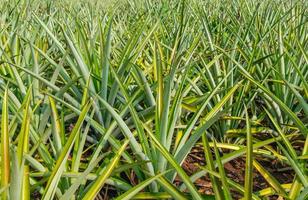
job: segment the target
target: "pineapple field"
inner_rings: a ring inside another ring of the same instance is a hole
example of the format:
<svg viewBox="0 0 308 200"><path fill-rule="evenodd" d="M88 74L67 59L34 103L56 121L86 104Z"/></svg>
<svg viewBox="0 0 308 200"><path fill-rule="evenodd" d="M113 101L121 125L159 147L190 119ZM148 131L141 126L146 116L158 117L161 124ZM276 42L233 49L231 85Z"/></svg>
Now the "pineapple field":
<svg viewBox="0 0 308 200"><path fill-rule="evenodd" d="M250 200L276 199L281 200L308 200L308 2L304 0L107 0L0 0L0 114L1 124L0 135L0 200L27 200L31 199L54 200L162 199L227 200L235 199Z"/></svg>

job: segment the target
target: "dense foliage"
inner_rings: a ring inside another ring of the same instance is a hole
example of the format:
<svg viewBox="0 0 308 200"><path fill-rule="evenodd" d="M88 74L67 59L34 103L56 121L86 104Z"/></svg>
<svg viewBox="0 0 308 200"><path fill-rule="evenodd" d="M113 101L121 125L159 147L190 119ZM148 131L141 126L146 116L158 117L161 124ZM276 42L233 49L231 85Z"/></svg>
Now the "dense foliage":
<svg viewBox="0 0 308 200"><path fill-rule="evenodd" d="M308 66L307 1L277 0L216 0L212 1L182 0L165 1L161 0L81 1L0 0L0 76L1 130L0 149L1 165L0 172L1 180L0 191L1 199L91 199L104 197L122 199L233 199L236 192L246 199L262 199L274 195L289 199L306 199L308 192L307 160L308 156ZM228 177L223 165L239 157L245 161L245 181L242 185ZM264 166L264 160L278 162L290 169L294 178L283 184ZM199 169L190 175L181 165L196 146L204 150L202 160L194 165ZM211 180L213 196L202 194L194 182L206 175ZM265 178L268 187L261 190L253 190L253 179L256 172Z"/></svg>

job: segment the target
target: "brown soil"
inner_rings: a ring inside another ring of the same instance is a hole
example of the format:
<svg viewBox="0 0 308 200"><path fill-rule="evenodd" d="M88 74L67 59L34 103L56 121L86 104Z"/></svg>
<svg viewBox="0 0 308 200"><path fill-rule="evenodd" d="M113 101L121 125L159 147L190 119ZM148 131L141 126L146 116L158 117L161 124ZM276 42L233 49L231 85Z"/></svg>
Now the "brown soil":
<svg viewBox="0 0 308 200"><path fill-rule="evenodd" d="M261 163L263 167L271 173L281 184L293 182L292 181L294 177L294 172L276 160L272 161L256 159ZM243 186L245 177L245 157L241 157L224 164L225 172L227 177ZM203 149L195 147L192 151L187 157L185 161L182 166L185 171L190 175L194 174L194 173L200 169L196 165L205 165L205 160L203 154ZM213 195L212 185L210 179L208 175L199 179L194 183L198 189L200 193L204 194ZM262 175L258 171L254 170L253 173L253 191L255 192L269 187L269 185ZM239 199L243 197L237 191L232 191L233 199ZM177 177L176 180L176 184L179 185L181 184L181 180ZM271 196L270 199L277 199L277 196Z"/></svg>

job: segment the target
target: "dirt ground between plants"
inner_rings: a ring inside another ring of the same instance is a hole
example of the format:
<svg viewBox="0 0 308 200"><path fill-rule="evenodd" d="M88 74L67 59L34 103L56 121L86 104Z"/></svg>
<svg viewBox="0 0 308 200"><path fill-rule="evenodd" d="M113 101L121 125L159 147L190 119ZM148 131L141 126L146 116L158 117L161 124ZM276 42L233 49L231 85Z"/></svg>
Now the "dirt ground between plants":
<svg viewBox="0 0 308 200"><path fill-rule="evenodd" d="M295 173L286 166L282 165L282 163L276 160L271 161L269 160L265 161L264 159L262 160L258 160L266 170L267 170L282 184L292 182ZM244 186L245 172L245 157L240 157L229 162L224 165L225 170L227 177L240 184ZM199 148L194 148L185 161L182 166L187 173L191 175L199 169L195 164L203 165L205 164L205 160L204 156L203 149ZM210 179L208 175L199 179L194 183L198 189L200 193L205 194L212 195L213 193L212 187ZM269 185L262 175L256 170L254 170L253 179L253 192L258 191L269 187ZM233 199L239 199L243 197L237 191L232 191ZM270 196L270 199L278 199L278 196ZM176 181L178 185L182 182L177 177Z"/></svg>

